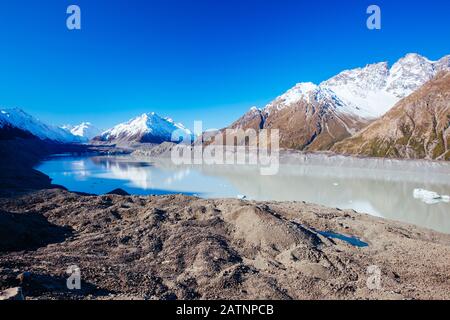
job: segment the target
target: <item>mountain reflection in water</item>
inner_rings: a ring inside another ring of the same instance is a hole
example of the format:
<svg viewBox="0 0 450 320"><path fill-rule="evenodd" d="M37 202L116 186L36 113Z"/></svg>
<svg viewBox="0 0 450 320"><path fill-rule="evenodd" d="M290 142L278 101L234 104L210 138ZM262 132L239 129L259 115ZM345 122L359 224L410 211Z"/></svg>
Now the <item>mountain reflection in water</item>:
<svg viewBox="0 0 450 320"><path fill-rule="evenodd" d="M414 189L419 188L430 190L443 195L450 195L450 166L443 165L435 167L426 163L413 170L387 169L379 166L368 169L361 167L323 165L319 164L281 165L279 173L274 176L261 176L258 167L234 165L175 166L169 160L148 160L144 161L127 156L117 157L53 157L42 163L36 168L50 176L55 184L63 185L70 190L98 194L105 193L117 188L121 188L132 194L167 194L180 193L208 198L234 198L238 195L245 195L247 199L258 200L293 201L304 201L344 209L353 209L360 212L418 225L450 234L450 203L427 204L413 197Z"/></svg>

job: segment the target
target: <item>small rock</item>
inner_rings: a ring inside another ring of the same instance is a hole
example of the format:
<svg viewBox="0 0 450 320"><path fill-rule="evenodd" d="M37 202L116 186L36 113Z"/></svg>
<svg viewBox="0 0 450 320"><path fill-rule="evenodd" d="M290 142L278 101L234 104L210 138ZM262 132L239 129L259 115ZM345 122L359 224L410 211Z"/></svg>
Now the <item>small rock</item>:
<svg viewBox="0 0 450 320"><path fill-rule="evenodd" d="M22 293L22 288L20 287L17 287L13 288L7 289L1 292L0 293L0 301L3 300L24 300L24 297Z"/></svg>

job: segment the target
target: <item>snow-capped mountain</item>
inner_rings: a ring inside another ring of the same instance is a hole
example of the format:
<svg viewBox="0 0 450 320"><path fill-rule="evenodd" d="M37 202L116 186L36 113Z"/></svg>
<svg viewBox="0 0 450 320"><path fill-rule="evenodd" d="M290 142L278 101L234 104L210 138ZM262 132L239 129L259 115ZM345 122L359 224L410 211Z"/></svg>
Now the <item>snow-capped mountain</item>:
<svg viewBox="0 0 450 320"><path fill-rule="evenodd" d="M69 131L74 135L81 138L82 140L87 141L88 141L97 136L101 133L101 131L95 127L89 122L84 122L80 124L75 126L70 125L66 125L62 126L62 128Z"/></svg>
<svg viewBox="0 0 450 320"><path fill-rule="evenodd" d="M61 128L47 124L30 115L18 108L13 109L8 109L0 110L0 130L7 131L16 130L34 136L42 140L48 140L60 143L80 143L80 138Z"/></svg>
<svg viewBox="0 0 450 320"><path fill-rule="evenodd" d="M345 71L334 77L322 83L320 86L328 88L332 90L347 104L354 109L353 112L363 117L374 118L381 116L385 113L403 98L411 94L442 71L450 70L450 56L447 56L437 61L432 61L418 54L409 54L394 63L390 69L386 62L369 65L363 68L354 69Z"/></svg>
<svg viewBox="0 0 450 320"><path fill-rule="evenodd" d="M357 116L365 118L376 118L384 114L400 100L413 92L441 71L450 70L450 55L436 61L432 61L418 54L408 54L389 67L387 62L371 64L364 67L344 71L318 85L308 82L298 84L265 107L268 112L275 106L278 110L296 103L301 100L311 102L311 98L316 99L333 96L341 105L342 112L352 113Z"/></svg>
<svg viewBox="0 0 450 320"><path fill-rule="evenodd" d="M335 144L331 150L338 153L362 155L380 157L420 158L444 160L450 160L450 145L446 142L450 141L450 128L449 124L450 114L450 72L442 72L423 86L407 97L403 99L384 115L353 136Z"/></svg>
<svg viewBox="0 0 450 320"><path fill-rule="evenodd" d="M370 122L386 113L398 102L415 91L442 71L450 71L450 55L435 62L417 54L408 54L389 67L387 62L371 64L364 67L344 71L318 85L310 82L299 83L267 105L262 109L253 108L229 127L234 128L280 128L281 146L286 147L313 150L322 150L327 148L332 144L355 133ZM325 139L321 138L326 135Z"/></svg>
<svg viewBox="0 0 450 320"><path fill-rule="evenodd" d="M99 136L93 139L97 141L120 142L130 143L134 142L149 143L160 143L170 141L172 141L172 135L175 133L179 138L176 142L183 140L183 138L192 140L193 136L190 130L186 129L181 123L175 123L171 118L162 118L153 112L151 113L145 113L125 123L121 123L110 129L104 132Z"/></svg>

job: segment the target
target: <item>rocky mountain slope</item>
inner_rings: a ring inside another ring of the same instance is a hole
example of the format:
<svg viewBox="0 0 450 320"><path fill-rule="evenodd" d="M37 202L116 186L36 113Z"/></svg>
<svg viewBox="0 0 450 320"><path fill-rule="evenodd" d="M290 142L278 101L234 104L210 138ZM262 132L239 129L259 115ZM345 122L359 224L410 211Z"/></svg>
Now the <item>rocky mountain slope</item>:
<svg viewBox="0 0 450 320"><path fill-rule="evenodd" d="M390 69L387 62L368 65L363 68L344 71L319 85L311 83L300 83L279 97L262 109L253 108L229 127L233 129L280 129L281 147L312 151L319 150L328 150L333 144L353 135L371 122L385 113L401 99L409 95L440 72L450 70L450 55L436 61L431 61L417 54L409 54L396 62Z"/></svg>
<svg viewBox="0 0 450 320"><path fill-rule="evenodd" d="M402 100L386 114L352 137L336 144L331 150L340 153L384 157L407 158L418 158L450 160L450 72L443 72L412 94Z"/></svg>
<svg viewBox="0 0 450 320"><path fill-rule="evenodd" d="M153 112L143 114L140 116L130 120L128 122L119 124L113 128L109 129L93 139L95 141L115 143L159 143L172 141L172 134L174 133L182 139L184 138L192 140L192 133L181 124L179 123L175 123L171 118L162 118Z"/></svg>
<svg viewBox="0 0 450 320"><path fill-rule="evenodd" d="M278 129L280 133L280 147L305 150L325 150L329 148L336 142L349 136L368 124L369 120L348 112L341 112L347 106L331 91L312 84L300 84L283 95L262 110L254 108L229 127L233 129ZM292 98L301 92L301 99Z"/></svg>
<svg viewBox="0 0 450 320"><path fill-rule="evenodd" d="M358 214L350 210L333 209L299 202L257 202L228 199L208 200L179 195L163 196L122 196L116 195L84 196L60 190L48 190L12 198L0 198L0 291L19 286L26 299L309 299L449 299L448 258L450 254L450 236L412 226ZM77 265L81 273L81 290L68 290L66 284L68 266ZM336 233L356 237L367 243L367 246L356 246L321 232L330 230ZM374 266L380 273L380 287L368 287L369 277L374 274Z"/></svg>

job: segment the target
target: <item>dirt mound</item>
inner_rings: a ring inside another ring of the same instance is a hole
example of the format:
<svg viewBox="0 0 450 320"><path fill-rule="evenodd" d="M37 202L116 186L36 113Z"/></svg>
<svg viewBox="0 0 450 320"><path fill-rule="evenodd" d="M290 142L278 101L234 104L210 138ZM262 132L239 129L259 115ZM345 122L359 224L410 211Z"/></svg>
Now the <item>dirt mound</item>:
<svg viewBox="0 0 450 320"><path fill-rule="evenodd" d="M244 241L249 250L262 250L273 253L279 253L286 250L293 249L298 246L302 246L310 248L319 246L322 242L316 234L298 225L293 224L272 212L265 206L265 209L255 206L248 206L228 214L224 215L225 221L233 225L235 232L235 237Z"/></svg>

